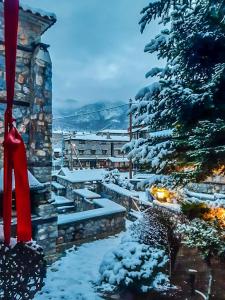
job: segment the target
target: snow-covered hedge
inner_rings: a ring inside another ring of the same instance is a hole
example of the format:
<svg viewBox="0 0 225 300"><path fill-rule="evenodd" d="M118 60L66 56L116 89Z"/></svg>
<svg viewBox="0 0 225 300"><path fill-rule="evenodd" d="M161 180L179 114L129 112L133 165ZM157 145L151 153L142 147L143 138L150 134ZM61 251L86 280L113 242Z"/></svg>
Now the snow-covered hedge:
<svg viewBox="0 0 225 300"><path fill-rule="evenodd" d="M169 289L170 287L169 277L165 272L168 261L168 257L163 249L151 247L147 245L138 243L137 241L123 241L118 248L110 253L106 254L100 266L99 273L100 271L100 282L101 284L100 289L105 292L112 292L122 288L132 287L142 292L147 292L152 290L161 292Z"/></svg>

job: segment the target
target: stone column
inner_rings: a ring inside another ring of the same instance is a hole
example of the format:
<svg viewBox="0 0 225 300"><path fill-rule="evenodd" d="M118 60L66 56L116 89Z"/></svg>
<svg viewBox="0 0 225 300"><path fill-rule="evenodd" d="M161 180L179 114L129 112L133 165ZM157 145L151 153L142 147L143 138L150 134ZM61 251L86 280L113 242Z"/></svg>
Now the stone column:
<svg viewBox="0 0 225 300"><path fill-rule="evenodd" d="M32 197L34 212L40 218L35 227L34 238L44 249L44 251L48 257L55 254L56 249L55 247L58 234L57 223L57 217L55 209L51 199L51 190L50 186L52 167L52 145L51 141L52 137L52 65L47 45L40 43L35 47L31 61L31 82L30 117L29 144L28 162L29 168L33 174L40 182L45 183L45 190L36 191Z"/></svg>
<svg viewBox="0 0 225 300"><path fill-rule="evenodd" d="M32 83L30 109L31 113L30 118L30 147L28 156L29 166L35 177L41 182L47 182L51 181L52 159L52 145L51 141L52 135L52 65L49 53L47 49L48 46L40 43L35 48L31 62L31 81Z"/></svg>

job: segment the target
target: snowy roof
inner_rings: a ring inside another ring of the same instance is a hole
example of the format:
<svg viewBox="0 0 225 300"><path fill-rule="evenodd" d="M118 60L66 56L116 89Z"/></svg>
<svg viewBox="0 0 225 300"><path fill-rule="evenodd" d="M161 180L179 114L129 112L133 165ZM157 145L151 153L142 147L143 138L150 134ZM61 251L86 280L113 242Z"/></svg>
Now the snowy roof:
<svg viewBox="0 0 225 300"><path fill-rule="evenodd" d="M107 136L103 136L95 134L91 134L87 133L81 134L80 133L76 135L71 137L65 137L65 140L76 140L93 141L101 141L110 142L114 141L123 142L127 142L129 141L129 137L127 136L113 136L109 138Z"/></svg>
<svg viewBox="0 0 225 300"><path fill-rule="evenodd" d="M102 208L99 208L86 211L74 213L63 215L59 215L58 218L58 225L61 225L76 222L80 222L80 221L92 218L96 218L119 213L125 213L126 209L120 205L119 205L108 199L102 198L100 199L95 199L94 198L93 203Z"/></svg>
<svg viewBox="0 0 225 300"><path fill-rule="evenodd" d="M32 172L28 171L28 176L30 189L37 189L42 188L45 186L37 180L31 173ZM3 168L1 168L0 171L0 192L3 192ZM12 184L13 190L15 189L15 185L14 174L13 175L13 180Z"/></svg>
<svg viewBox="0 0 225 300"><path fill-rule="evenodd" d="M109 157L105 156L97 155L87 156L79 155L79 160L105 160ZM73 159L77 159L77 156L75 155L73 155Z"/></svg>
<svg viewBox="0 0 225 300"><path fill-rule="evenodd" d="M68 168L62 168L59 172L57 176L60 178L62 178L69 181L73 183L79 182L96 181L100 181L103 179L107 172L105 169L87 169L70 171Z"/></svg>
<svg viewBox="0 0 225 300"><path fill-rule="evenodd" d="M124 157L108 157L110 158L106 159L114 163L124 163L129 162L128 158Z"/></svg>
<svg viewBox="0 0 225 300"><path fill-rule="evenodd" d="M95 199L100 198L102 197L98 194L89 190L86 188L84 189L77 189L73 190L74 193L84 198L89 199Z"/></svg>
<svg viewBox="0 0 225 300"><path fill-rule="evenodd" d="M55 23L56 19L57 19L55 14L50 12L47 12L41 9L31 7L31 6L21 3L20 4L20 9L24 10L23 11L32 13L32 14L40 16L44 18L47 18L54 21Z"/></svg>
<svg viewBox="0 0 225 300"><path fill-rule="evenodd" d="M103 133L106 134L104 133L108 134L106 133L117 134L128 134L128 130L118 129L106 129L98 131L98 135L99 133Z"/></svg>

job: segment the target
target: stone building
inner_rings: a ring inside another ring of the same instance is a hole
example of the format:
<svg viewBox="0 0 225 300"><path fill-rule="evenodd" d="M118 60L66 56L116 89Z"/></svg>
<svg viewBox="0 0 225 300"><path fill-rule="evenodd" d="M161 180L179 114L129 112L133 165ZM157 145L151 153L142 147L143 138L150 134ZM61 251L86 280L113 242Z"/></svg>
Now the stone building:
<svg viewBox="0 0 225 300"><path fill-rule="evenodd" d="M41 42L42 35L47 30L56 22L56 18L54 14L48 13L25 6L20 6L19 17L19 25L17 55L15 94L15 103L13 112L16 122L17 127L22 134L27 150L28 166L30 173L30 178L35 177L40 183L33 187L30 181L31 188L33 236L43 247L47 254L54 254L55 250L55 243L57 232L57 218L54 212L54 208L51 202L51 195L50 186L45 183L51 181L52 157L52 145L51 141L52 131L52 65L48 49L49 46ZM5 82L5 60L4 35L3 1L0 1L0 140L2 145L4 130L4 124L3 120L4 114L6 97ZM0 158L2 164L3 149L1 145Z"/></svg>
<svg viewBox="0 0 225 300"><path fill-rule="evenodd" d="M125 144L129 141L129 137L123 134L121 135L110 135L108 132L107 135L103 134L81 133L76 133L72 135L66 135L64 138L64 161L66 166L77 168L83 167L84 168L103 168L109 166L109 158L124 158L125 155L122 149Z"/></svg>

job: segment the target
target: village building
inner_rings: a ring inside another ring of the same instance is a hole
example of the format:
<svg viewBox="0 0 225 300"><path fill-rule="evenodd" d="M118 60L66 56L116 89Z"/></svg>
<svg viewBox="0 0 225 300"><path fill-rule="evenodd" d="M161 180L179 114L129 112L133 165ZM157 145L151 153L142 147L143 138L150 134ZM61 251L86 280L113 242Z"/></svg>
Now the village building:
<svg viewBox="0 0 225 300"><path fill-rule="evenodd" d="M63 153L64 157L64 166L67 166L71 168L112 168L127 169L129 165L128 161L123 150L123 146L129 141L129 137L126 135L124 130L121 135L117 132L118 135L110 134L110 132L104 133L103 134L97 133L98 134L90 133L76 133L72 135L64 135L64 149Z"/></svg>

